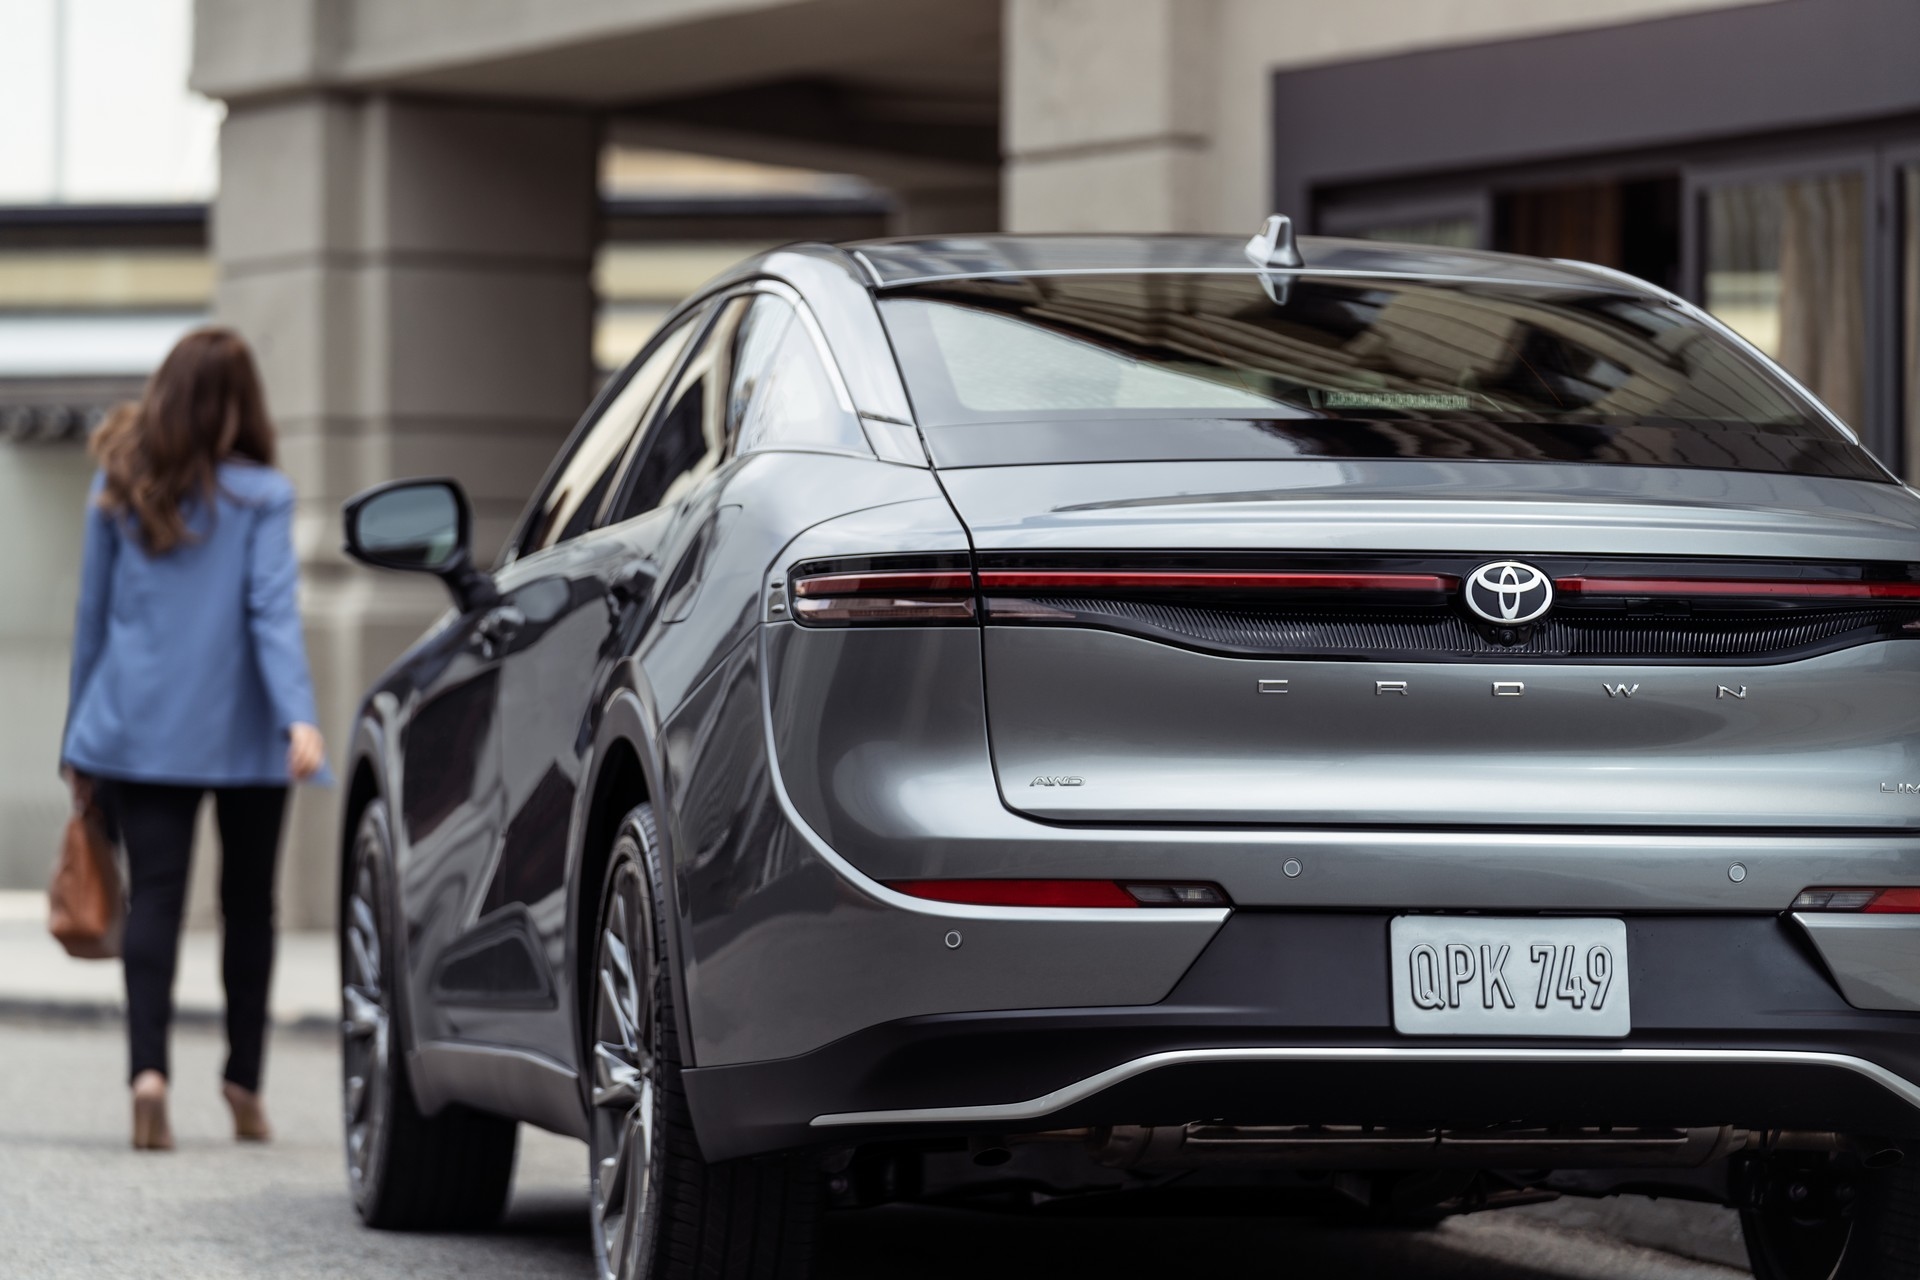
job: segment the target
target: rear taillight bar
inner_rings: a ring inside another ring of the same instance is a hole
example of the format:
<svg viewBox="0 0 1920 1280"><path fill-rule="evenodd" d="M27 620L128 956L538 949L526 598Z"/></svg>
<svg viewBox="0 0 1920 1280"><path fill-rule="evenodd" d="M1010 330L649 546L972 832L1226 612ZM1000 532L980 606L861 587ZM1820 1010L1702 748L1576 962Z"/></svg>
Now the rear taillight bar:
<svg viewBox="0 0 1920 1280"><path fill-rule="evenodd" d="M1802 891L1794 900L1791 909L1795 911L1828 912L1846 912L1870 914L1920 914L1920 887L1846 887L1842 888L1812 888Z"/></svg>
<svg viewBox="0 0 1920 1280"><path fill-rule="evenodd" d="M888 887L907 895L928 900L967 905L1069 908L1220 907L1232 905L1226 894L1218 885L1202 882L1148 882L1078 879L931 879L888 882Z"/></svg>
<svg viewBox="0 0 1920 1280"><path fill-rule="evenodd" d="M1920 600L1920 582L1888 581L1835 581L1568 577L1556 580L1555 588L1564 595L1586 597L1633 597L1712 596L1787 599L1859 599Z"/></svg>
<svg viewBox="0 0 1920 1280"><path fill-rule="evenodd" d="M877 593L888 594L909 594L972 591L972 574L965 570L882 570L877 571L827 573L795 578L793 585L793 594L800 599L835 597Z"/></svg>
<svg viewBox="0 0 1920 1280"><path fill-rule="evenodd" d="M1388 591L1444 593L1457 587L1459 579L1447 575L1410 573L1171 570L1055 570L985 569L979 575L982 591L1065 592L1126 590L1276 591L1321 590L1344 591Z"/></svg>
<svg viewBox="0 0 1920 1280"><path fill-rule="evenodd" d="M816 600L799 599L794 602L794 616L804 623L849 625L891 623L913 624L928 623L971 622L976 615L972 598L945 600L892 595L884 597L850 597Z"/></svg>
<svg viewBox="0 0 1920 1280"><path fill-rule="evenodd" d="M793 615L803 623L813 625L854 625L971 623L976 615L971 571L912 569L835 572L798 576L791 583Z"/></svg>

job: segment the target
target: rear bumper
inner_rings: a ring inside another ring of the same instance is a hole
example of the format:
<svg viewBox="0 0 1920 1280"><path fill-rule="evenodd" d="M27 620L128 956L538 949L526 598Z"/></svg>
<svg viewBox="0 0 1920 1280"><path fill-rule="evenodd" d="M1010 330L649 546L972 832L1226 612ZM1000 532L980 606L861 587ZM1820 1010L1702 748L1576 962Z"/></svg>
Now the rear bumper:
<svg viewBox="0 0 1920 1280"><path fill-rule="evenodd" d="M1398 1035L1391 1027L1385 914L1241 912L1230 920L1165 1000L1150 1006L973 1013L899 1019L856 1032L810 1053L777 1061L689 1070L685 1085L709 1160L801 1146L956 1133L1015 1133L1088 1125L1181 1124L1214 1118L1242 1124L1377 1124L1462 1127L1516 1122L1806 1129L1920 1138L1920 1015L1851 1007L1797 923L1775 916L1652 916L1627 919L1634 983L1633 1034L1618 1040L1468 1040Z"/></svg>

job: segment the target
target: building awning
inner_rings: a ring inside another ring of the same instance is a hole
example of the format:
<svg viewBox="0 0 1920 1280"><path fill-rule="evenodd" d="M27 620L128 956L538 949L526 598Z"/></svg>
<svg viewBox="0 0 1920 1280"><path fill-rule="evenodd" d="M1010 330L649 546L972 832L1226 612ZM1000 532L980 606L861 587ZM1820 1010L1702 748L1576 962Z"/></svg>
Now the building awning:
<svg viewBox="0 0 1920 1280"><path fill-rule="evenodd" d="M53 442L82 440L114 404L139 396L146 380L182 334L207 321L203 311L0 314L0 442Z"/></svg>
<svg viewBox="0 0 1920 1280"><path fill-rule="evenodd" d="M97 313L26 313L0 314L0 380L31 378L116 377L144 377L151 373L181 336L208 319L202 311L127 312L117 311Z"/></svg>

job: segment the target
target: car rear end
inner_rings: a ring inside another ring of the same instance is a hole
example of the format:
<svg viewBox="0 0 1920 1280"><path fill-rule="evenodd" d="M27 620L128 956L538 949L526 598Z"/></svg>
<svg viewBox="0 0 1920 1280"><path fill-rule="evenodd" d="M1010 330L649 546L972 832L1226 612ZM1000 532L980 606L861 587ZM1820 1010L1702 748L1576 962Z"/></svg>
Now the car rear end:
<svg viewBox="0 0 1920 1280"><path fill-rule="evenodd" d="M1656 1181L1761 1206L1783 1169L1825 1195L1920 1132L1920 504L1793 384L1685 304L1594 273L1471 257L1460 275L1313 269L1339 247L1307 241L1308 270L1014 270L882 282L877 295L949 512L857 516L802 536L776 568L765 648L769 744L783 817L834 874L849 957L830 973L796 958L797 982L852 981L856 1023L698 1072L709 1113L746 1112L739 1150L811 1140L938 1164L956 1184L987 1166L1067 1190L1180 1177L1466 1206L1532 1194L1557 1168L1563 1189Z"/></svg>

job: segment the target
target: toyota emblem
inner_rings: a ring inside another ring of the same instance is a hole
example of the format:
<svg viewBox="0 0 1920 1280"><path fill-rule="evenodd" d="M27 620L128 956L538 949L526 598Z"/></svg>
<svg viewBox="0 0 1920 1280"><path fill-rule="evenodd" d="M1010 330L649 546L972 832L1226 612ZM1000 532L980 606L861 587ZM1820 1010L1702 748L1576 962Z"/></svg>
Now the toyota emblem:
<svg viewBox="0 0 1920 1280"><path fill-rule="evenodd" d="M1552 605L1554 593L1551 579L1536 567L1517 561L1501 561L1480 566L1467 577L1463 593L1466 606L1477 616L1487 622L1504 625L1517 625L1533 622L1546 614Z"/></svg>

